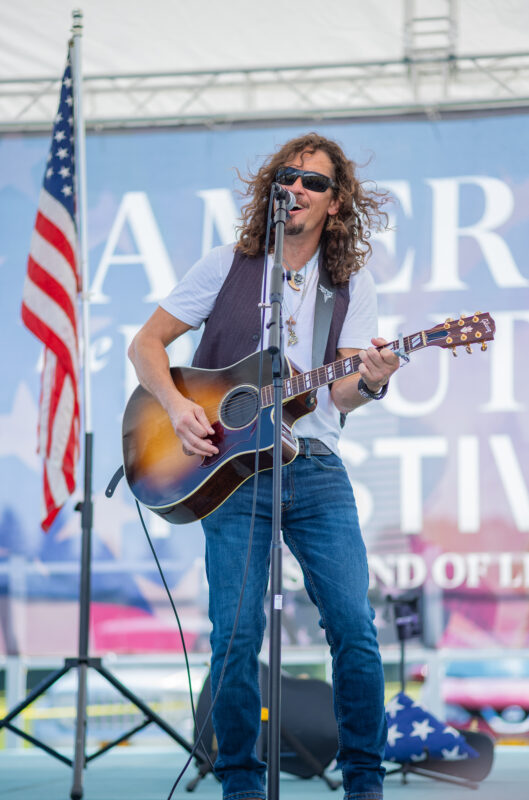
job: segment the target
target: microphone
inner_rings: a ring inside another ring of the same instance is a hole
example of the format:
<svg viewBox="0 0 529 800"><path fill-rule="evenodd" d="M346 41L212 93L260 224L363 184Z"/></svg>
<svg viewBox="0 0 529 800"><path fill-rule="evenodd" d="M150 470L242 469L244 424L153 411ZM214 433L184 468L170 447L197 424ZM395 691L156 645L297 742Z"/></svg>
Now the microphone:
<svg viewBox="0 0 529 800"><path fill-rule="evenodd" d="M296 204L296 199L294 194L281 186L281 185L275 182L271 185L276 199L283 200L286 202L286 210L288 211L292 209Z"/></svg>

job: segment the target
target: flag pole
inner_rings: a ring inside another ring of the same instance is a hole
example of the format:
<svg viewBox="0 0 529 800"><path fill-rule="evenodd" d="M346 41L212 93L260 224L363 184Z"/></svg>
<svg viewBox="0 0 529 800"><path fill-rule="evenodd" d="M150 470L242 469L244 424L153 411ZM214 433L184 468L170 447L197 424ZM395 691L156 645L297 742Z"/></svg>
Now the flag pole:
<svg viewBox="0 0 529 800"><path fill-rule="evenodd" d="M87 221L86 160L82 81L82 39L83 15L81 10L76 9L72 11L73 23L72 29L73 41L71 48L74 107L74 143L78 234L81 283L82 327L83 418L84 422L84 495L80 504L82 533L81 540L81 561L79 615L78 678L77 708L71 795L72 800L80 800L83 795L83 772L86 761L87 687L91 593L91 546L93 513L92 482L93 435L92 426L90 368L90 314Z"/></svg>
<svg viewBox="0 0 529 800"><path fill-rule="evenodd" d="M93 438L91 404L90 343L90 301L88 253L85 130L83 111L82 68L82 11L77 9L72 12L73 19L72 69L74 104L74 140L77 210L78 244L81 277L82 329L83 418L85 431L84 444L84 491L83 500L76 508L81 511L81 547L78 658L66 661L65 668L78 667L78 686L72 785L70 794L71 800L80 800L83 796L83 771L87 763L153 722L189 753L193 751L192 745L102 665L101 658L90 658L89 653L89 637L91 594L91 548L93 513L92 485L93 463ZM87 677L89 668L93 668L143 713L144 721L87 757L86 750L87 702ZM195 756L199 764L206 764L206 758L197 752Z"/></svg>
<svg viewBox="0 0 529 800"><path fill-rule="evenodd" d="M72 30L73 36L72 56L73 60L74 104L75 113L74 119L75 155L77 190L80 269L82 281L81 299L82 303L83 361L83 393L84 421L85 433L92 433L92 419L89 346L90 340L90 312L87 213L86 151L85 142L85 128L83 106L82 77L82 10L73 10L72 15L74 20Z"/></svg>

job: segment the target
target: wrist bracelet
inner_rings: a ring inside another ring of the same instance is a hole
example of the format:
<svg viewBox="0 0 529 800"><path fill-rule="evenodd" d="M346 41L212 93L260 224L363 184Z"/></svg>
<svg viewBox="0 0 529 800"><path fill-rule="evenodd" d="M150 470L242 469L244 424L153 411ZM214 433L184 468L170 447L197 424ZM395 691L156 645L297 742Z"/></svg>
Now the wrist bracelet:
<svg viewBox="0 0 529 800"><path fill-rule="evenodd" d="M386 394L388 389L388 383L384 384L378 391L379 392L374 392L368 388L362 377L358 380L357 388L358 392L364 399L373 400L379 400L383 398Z"/></svg>

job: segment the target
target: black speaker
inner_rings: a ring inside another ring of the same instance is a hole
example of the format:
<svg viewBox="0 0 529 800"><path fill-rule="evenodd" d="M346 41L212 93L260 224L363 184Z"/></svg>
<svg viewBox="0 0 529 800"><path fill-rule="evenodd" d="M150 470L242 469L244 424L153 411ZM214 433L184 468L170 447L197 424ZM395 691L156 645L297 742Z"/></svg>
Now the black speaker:
<svg viewBox="0 0 529 800"><path fill-rule="evenodd" d="M325 682L315 679L295 678L283 672L281 676L281 721L280 770L302 778L321 777L332 790L341 786L341 780L333 781L324 775L324 771L335 757L338 749L337 726L333 711L332 687ZM201 691L196 710L195 742L197 735L197 727L201 729L211 704L211 682L209 674ZM214 763L217 754L217 745L210 717L201 738L202 745ZM268 702L268 666L260 664L260 683L263 713L262 717L266 721ZM257 754L264 762L267 758L267 724L264 720L257 744ZM201 769L201 774L186 787L191 790L207 770Z"/></svg>
<svg viewBox="0 0 529 800"><path fill-rule="evenodd" d="M297 678L282 672L281 679L281 721L280 770L304 778L310 778L316 775L322 776L325 769L336 756L338 749L338 737L337 726L333 710L333 695L331 686L324 681L307 678ZM260 682L263 709L268 707L268 666L261 664L260 671ZM267 726L264 724L258 744L258 751L262 760L267 761Z"/></svg>

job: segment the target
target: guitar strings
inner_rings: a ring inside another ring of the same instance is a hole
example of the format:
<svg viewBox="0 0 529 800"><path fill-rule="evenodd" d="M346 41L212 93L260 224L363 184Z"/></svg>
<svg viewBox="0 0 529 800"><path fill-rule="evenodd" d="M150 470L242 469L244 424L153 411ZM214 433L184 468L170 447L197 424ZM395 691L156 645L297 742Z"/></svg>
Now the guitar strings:
<svg viewBox="0 0 529 800"><path fill-rule="evenodd" d="M255 396L250 397L244 397L237 400L233 400L229 408L242 411L250 408L255 404ZM357 363L359 366L360 360L357 356L352 357L353 365L353 371L347 374L348 375L337 376L328 381L329 382L349 375L353 375L358 372ZM216 404L214 405L202 406L205 412L220 412L220 404ZM303 386L297 395L290 395L284 399L291 399L310 390ZM263 387L263 393L267 389L273 390L271 383L270 385ZM312 372L318 372L326 367L322 366L312 371ZM294 376L289 380L294 380L299 377L303 377L300 375L298 376ZM338 362L339 363L346 359L343 359ZM315 389L320 387L311 387ZM320 386L325 385L323 382ZM289 379L284 379L284 382Z"/></svg>
<svg viewBox="0 0 529 800"><path fill-rule="evenodd" d="M237 411L244 411L251 408L255 403L255 397L246 397L239 400L235 400L231 403L230 408ZM220 416L220 404L202 406L207 415L215 413L218 419ZM356 355L352 357L353 371L347 374L352 375L357 373L360 362L360 358ZM418 333L403 338L407 353L411 351L411 339L420 334ZM376 348L379 351L385 347L390 346L398 346L399 341L393 341L387 345L383 345ZM284 398L287 399L294 399L294 397L304 393L304 388L298 393ZM325 365L309 372L318 372L326 367ZM263 388L262 392L268 389L273 390L271 384ZM334 380L346 377L345 375L331 379ZM293 381L302 375L292 377ZM341 363L346 359L341 359L336 363ZM422 347L414 347L413 350L420 349ZM320 387L311 387L315 389ZM267 404L265 407L272 404Z"/></svg>
<svg viewBox="0 0 529 800"><path fill-rule="evenodd" d="M237 400L233 400L229 409L243 412L252 408L255 404L255 396L247 397ZM346 375L336 376L330 380L319 385L321 386L338 379L352 375L357 374L361 360L357 354L351 358L353 370ZM217 419L220 418L220 403L214 405L202 406L207 415L215 414ZM418 334L404 337L403 342L407 345L408 351L411 349L411 339ZM380 351L385 347L398 345L399 341L394 341L384 345L378 346L376 349ZM294 395L285 396L285 399L294 399L295 397L305 393L305 386L301 390ZM320 373L320 370L325 370L326 364L308 372ZM273 389L272 384L262 388L262 392ZM302 377L303 374L299 375L293 376L290 380L295 380ZM339 359L335 364L342 364L347 359ZM267 407L272 404L267 404L263 407ZM283 382L283 387L285 384L286 378ZM309 387L306 391L311 391Z"/></svg>
<svg viewBox="0 0 529 800"><path fill-rule="evenodd" d="M231 410L244 411L251 408L255 403L255 397L245 397L238 400L234 400L230 406ZM422 344L412 348L411 343L413 338L422 334L419 332L402 338L406 353L420 349L426 345ZM353 370L346 375L352 375L357 374L361 360L358 355L351 357ZM207 414L212 413L216 414L218 420L220 416L220 405L211 405L202 407ZM379 351L387 347L398 347L400 342L396 340L384 345L379 346L375 349ZM293 395L285 396L285 400L291 399L305 393L305 387L302 387L300 391ZM326 365L308 371L318 374ZM332 378L324 383L329 383L336 379L340 379L348 376L343 375ZM297 378L301 378L303 374L292 376L291 380L295 381ZM274 390L271 384L263 388L263 392L269 389ZM339 359L335 364L342 364L347 359ZM272 403L263 406L268 408ZM288 379L284 379L283 386ZM323 382L320 386L325 385ZM307 391L311 391L310 387Z"/></svg>
<svg viewBox="0 0 529 800"><path fill-rule="evenodd" d="M255 396L247 397L249 396L234 400L230 404L230 410L243 411L250 408L255 405ZM216 404L214 405L202 406L206 414L215 413L220 417L220 404ZM293 395L288 395L283 399L292 399L311 390L303 386L300 391ZM354 375L359 371L355 369L347 375ZM273 389L272 385L263 387L263 393L267 388ZM320 367L313 371L318 372L324 367ZM327 382L338 379L338 376L337 376ZM302 376L293 376L294 379ZM323 382L320 386L326 385ZM320 387L311 387L315 389ZM339 377L347 377L345 375Z"/></svg>

